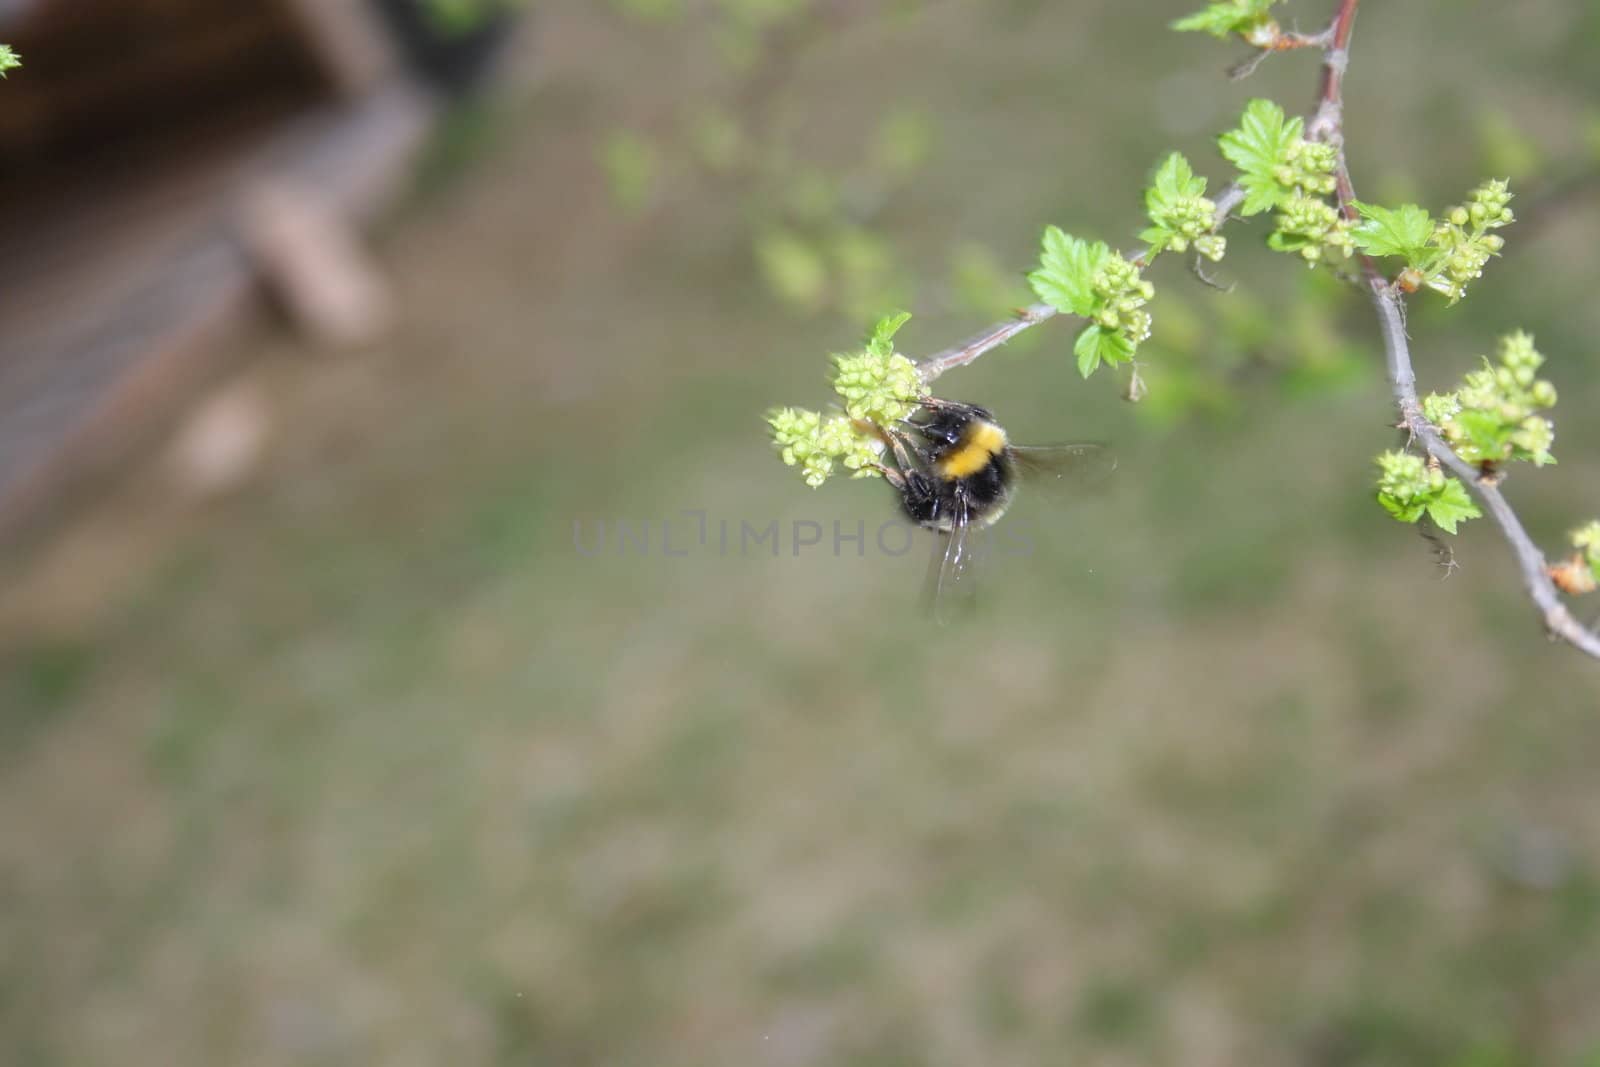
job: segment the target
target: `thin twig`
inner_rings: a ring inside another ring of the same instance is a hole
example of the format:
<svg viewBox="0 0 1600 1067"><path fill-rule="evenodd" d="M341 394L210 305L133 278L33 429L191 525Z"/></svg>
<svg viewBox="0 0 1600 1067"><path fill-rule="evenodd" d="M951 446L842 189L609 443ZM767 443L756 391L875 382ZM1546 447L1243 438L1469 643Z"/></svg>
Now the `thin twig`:
<svg viewBox="0 0 1600 1067"><path fill-rule="evenodd" d="M1515 554L1526 587L1550 634L1564 640L1595 659L1600 659L1600 635L1582 625L1569 611L1549 576L1547 561L1498 487L1484 478L1481 471L1460 457L1421 410L1406 330L1403 301L1369 258L1363 256L1362 269L1370 299L1377 315L1385 352L1387 372L1404 427L1434 457L1472 487L1487 508ZM1333 25L1333 43L1326 53L1321 102L1308 132L1338 147L1337 194L1340 208L1347 218L1357 218L1353 185L1343 151L1342 120L1342 83L1348 59L1348 43L1360 0L1342 0Z"/></svg>
<svg viewBox="0 0 1600 1067"><path fill-rule="evenodd" d="M994 325L965 341L927 357L916 365L924 382L930 382L949 370L972 363L991 350L1004 344L1023 331L1058 315L1058 308L1040 303L1019 310L1013 319ZM1236 182L1223 191L1215 202L1213 230L1218 229L1227 221L1231 213L1245 199L1243 190ZM1131 261L1142 261L1150 254L1147 248L1127 257Z"/></svg>

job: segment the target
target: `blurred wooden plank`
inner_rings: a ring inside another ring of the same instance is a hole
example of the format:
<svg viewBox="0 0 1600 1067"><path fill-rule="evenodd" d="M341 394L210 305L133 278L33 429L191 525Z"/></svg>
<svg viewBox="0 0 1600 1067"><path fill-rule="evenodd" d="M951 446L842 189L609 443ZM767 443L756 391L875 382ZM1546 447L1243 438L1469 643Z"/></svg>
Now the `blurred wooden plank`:
<svg viewBox="0 0 1600 1067"><path fill-rule="evenodd" d="M332 208L314 187L303 182L274 177L254 182L244 195L240 224L246 248L286 310L302 328L324 342L340 347L356 346L376 340L389 325L393 303L381 271L364 248L350 221Z"/></svg>

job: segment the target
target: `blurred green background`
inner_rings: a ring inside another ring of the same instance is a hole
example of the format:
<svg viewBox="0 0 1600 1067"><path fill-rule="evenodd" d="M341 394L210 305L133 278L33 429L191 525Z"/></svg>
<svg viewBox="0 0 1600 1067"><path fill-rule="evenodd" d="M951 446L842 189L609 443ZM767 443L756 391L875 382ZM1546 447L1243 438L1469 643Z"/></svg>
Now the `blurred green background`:
<svg viewBox="0 0 1600 1067"><path fill-rule="evenodd" d="M1481 521L1457 539L1460 571L1443 581L1426 544L1371 501L1372 456L1395 441L1375 330L1364 302L1258 247L1262 226L1233 230L1224 296L1163 265L1147 409L1128 406L1110 376L1079 380L1060 323L941 380L941 392L991 406L1020 440L1109 438L1123 457L1115 489L1090 501L1024 496L1014 514L1048 536L985 576L983 615L972 625L932 631L915 614L923 558L832 552L831 523L876 525L894 512L883 485L835 481L814 494L770 455L759 416L770 404L822 405L826 352L851 347L879 311L914 310L901 349L921 356L1004 316L1046 221L1131 245L1144 175L1172 147L1221 184L1211 139L1254 94L1310 110L1316 58L1280 55L1244 84L1223 77L1239 49L1163 28L1194 4L1013 1L846 6L767 57L723 17L567 0L534 4L496 92L451 115L379 246L404 304L394 339L357 355L320 356L275 328L241 340L242 379L271 417L263 464L239 492L200 502L178 491L155 448L69 524L7 561L0 624L0 1059L19 1064L973 1065L1037 1063L1579 1065L1600 1063L1600 667L1544 639L1501 540ZM1592 3L1368 2L1357 27L1347 94L1350 159L1362 195L1449 205L1484 175L1516 171L1524 219L1464 305L1421 300L1409 321L1424 387L1445 388L1513 327L1534 332L1558 390L1556 468L1513 478L1508 493L1547 548L1600 508L1598 203L1589 185L1536 214L1538 195L1595 166L1600 14ZM684 509L785 530L780 556L699 547ZM581 555L573 534L621 519L651 522L651 550ZM1328 4L1299 0L1284 9L1302 30L1320 27ZM792 554L794 520L823 523L824 545ZM664 519L686 557L660 551Z"/></svg>

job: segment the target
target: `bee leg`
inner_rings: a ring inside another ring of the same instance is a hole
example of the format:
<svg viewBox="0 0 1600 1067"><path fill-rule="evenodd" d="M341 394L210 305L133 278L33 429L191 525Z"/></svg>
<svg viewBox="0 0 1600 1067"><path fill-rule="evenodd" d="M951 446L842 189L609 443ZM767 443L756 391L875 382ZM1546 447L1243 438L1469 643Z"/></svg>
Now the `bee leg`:
<svg viewBox="0 0 1600 1067"><path fill-rule="evenodd" d="M896 466L903 472L919 469L920 465L913 457L913 447L909 445L903 432L893 429L881 428L895 458Z"/></svg>
<svg viewBox="0 0 1600 1067"><path fill-rule="evenodd" d="M906 479L898 470L879 464L865 464L867 468L876 471L887 480L892 487L900 491L904 491L906 484Z"/></svg>
<svg viewBox="0 0 1600 1067"><path fill-rule="evenodd" d="M975 405L936 397L930 395L918 399L919 406L932 410L953 411L972 414L984 411Z"/></svg>
<svg viewBox="0 0 1600 1067"><path fill-rule="evenodd" d="M918 525L934 528L940 519L941 501L937 485L926 475L915 469L904 473L904 486L901 490L902 502L907 516Z"/></svg>

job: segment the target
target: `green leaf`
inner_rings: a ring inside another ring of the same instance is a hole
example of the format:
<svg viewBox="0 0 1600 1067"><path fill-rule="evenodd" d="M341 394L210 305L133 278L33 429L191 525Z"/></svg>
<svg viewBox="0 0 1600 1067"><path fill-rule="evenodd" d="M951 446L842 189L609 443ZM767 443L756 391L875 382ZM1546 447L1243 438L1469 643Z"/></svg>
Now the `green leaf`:
<svg viewBox="0 0 1600 1067"><path fill-rule="evenodd" d="M1235 165L1241 173L1240 183L1247 195L1240 209L1242 215L1252 215L1276 206L1289 192L1278 180L1276 171L1287 163L1287 152L1290 146L1301 137L1303 122L1297 117L1286 121L1283 110L1270 100L1254 99L1246 107L1239 127L1220 136L1218 142L1222 155Z"/></svg>
<svg viewBox="0 0 1600 1067"><path fill-rule="evenodd" d="M1140 232L1139 239L1146 244L1151 246L1158 251L1163 250L1168 242L1176 235L1173 231L1165 227L1157 226L1151 226Z"/></svg>
<svg viewBox="0 0 1600 1067"><path fill-rule="evenodd" d="M1038 297L1061 311L1088 317L1094 310L1093 278L1111 253L1105 242L1086 242L1066 234L1056 226L1049 226L1044 233L1040 268L1029 274L1028 279Z"/></svg>
<svg viewBox="0 0 1600 1067"><path fill-rule="evenodd" d="M911 312L901 311L877 321L867 345L868 350L877 356L887 356L893 354L894 350L893 338L898 331L912 316Z"/></svg>
<svg viewBox="0 0 1600 1067"><path fill-rule="evenodd" d="M1155 174L1151 188L1146 191L1147 206L1153 213L1160 207L1185 198L1202 196L1205 192L1207 183L1205 178L1196 176L1186 158L1180 152L1173 152L1162 163Z"/></svg>
<svg viewBox="0 0 1600 1067"><path fill-rule="evenodd" d="M1090 325L1079 334L1074 345L1079 372L1084 378L1088 378L1103 362L1112 366L1133 358L1133 344L1116 332L1106 330L1098 325Z"/></svg>
<svg viewBox="0 0 1600 1067"><path fill-rule="evenodd" d="M1229 5L1218 4L1177 20L1170 24L1171 29L1181 32L1207 32L1219 37L1225 37L1232 33L1236 18Z"/></svg>
<svg viewBox="0 0 1600 1067"><path fill-rule="evenodd" d="M1276 231L1268 236L1267 241L1268 247L1276 251L1287 252L1295 252L1299 250L1319 243L1315 238L1304 234L1280 231Z"/></svg>
<svg viewBox="0 0 1600 1067"><path fill-rule="evenodd" d="M1210 5L1205 9L1173 22L1170 28L1182 32L1206 32L1221 38L1236 32L1245 32L1263 19L1275 0L1225 0Z"/></svg>
<svg viewBox="0 0 1600 1067"><path fill-rule="evenodd" d="M1512 429L1504 424L1498 412L1478 409L1465 409L1455 416L1454 423L1483 457L1499 458L1509 440Z"/></svg>
<svg viewBox="0 0 1600 1067"><path fill-rule="evenodd" d="M1356 201L1354 205L1364 219L1352 229L1352 236L1357 246L1376 256L1399 256L1405 258L1410 266L1419 266L1430 254L1428 247L1435 225L1428 212L1416 204L1405 204L1393 210L1377 205Z"/></svg>
<svg viewBox="0 0 1600 1067"><path fill-rule="evenodd" d="M1464 486L1458 479L1451 477L1446 480L1444 485L1427 504L1427 513L1434 523L1447 533L1456 534L1459 521L1480 517L1482 513Z"/></svg>
<svg viewBox="0 0 1600 1067"><path fill-rule="evenodd" d="M0 78L4 78L7 71L22 67L21 58L14 51L10 45L0 44Z"/></svg>
<svg viewBox="0 0 1600 1067"><path fill-rule="evenodd" d="M1403 503L1391 495L1380 491L1377 495L1377 499L1381 506L1398 520L1409 523L1417 522L1426 509L1426 505L1424 501L1414 500Z"/></svg>

